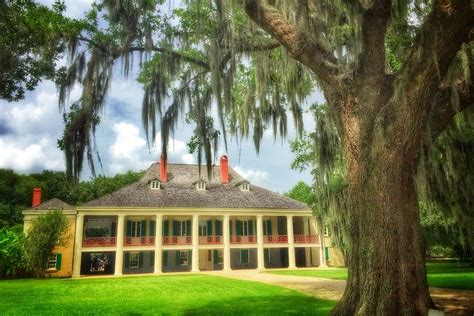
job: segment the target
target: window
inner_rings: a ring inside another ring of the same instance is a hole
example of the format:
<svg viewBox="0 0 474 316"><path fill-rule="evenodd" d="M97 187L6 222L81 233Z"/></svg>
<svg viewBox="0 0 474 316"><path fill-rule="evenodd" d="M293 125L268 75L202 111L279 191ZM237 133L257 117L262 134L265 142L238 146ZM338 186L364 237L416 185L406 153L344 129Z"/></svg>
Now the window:
<svg viewBox="0 0 474 316"><path fill-rule="evenodd" d="M269 248L265 248L264 251L264 262L266 263L270 263L271 261L270 250Z"/></svg>
<svg viewBox="0 0 474 316"><path fill-rule="evenodd" d="M206 190L206 183L203 181L198 181L196 184L197 191L198 190Z"/></svg>
<svg viewBox="0 0 474 316"><path fill-rule="evenodd" d="M141 237L141 221L131 221L131 232L130 237Z"/></svg>
<svg viewBox="0 0 474 316"><path fill-rule="evenodd" d="M247 182L243 182L240 186L241 191L249 191L249 183Z"/></svg>
<svg viewBox="0 0 474 316"><path fill-rule="evenodd" d="M224 260L223 259L223 251L221 250L213 250L217 252L217 264L222 264Z"/></svg>
<svg viewBox="0 0 474 316"><path fill-rule="evenodd" d="M160 181L158 180L152 180L150 184L151 189L160 189Z"/></svg>
<svg viewBox="0 0 474 316"><path fill-rule="evenodd" d="M187 221L178 221L178 236L187 236Z"/></svg>
<svg viewBox="0 0 474 316"><path fill-rule="evenodd" d="M324 236L329 236L329 228L330 227L326 226L324 228Z"/></svg>
<svg viewBox="0 0 474 316"><path fill-rule="evenodd" d="M199 236L207 236L207 223L205 222L200 222L199 225Z"/></svg>
<svg viewBox="0 0 474 316"><path fill-rule="evenodd" d="M49 256L48 257L46 264L46 270L51 272L58 271L61 269L61 254L53 254Z"/></svg>
<svg viewBox="0 0 474 316"><path fill-rule="evenodd" d="M249 228L248 221L242 221L242 236L248 236L249 234Z"/></svg>
<svg viewBox="0 0 474 316"><path fill-rule="evenodd" d="M129 258L129 268L133 269L134 268L139 268L139 252L131 252Z"/></svg>
<svg viewBox="0 0 474 316"><path fill-rule="evenodd" d="M325 259L326 261L330 261L329 248L327 247L325 247Z"/></svg>
<svg viewBox="0 0 474 316"><path fill-rule="evenodd" d="M268 235L272 235L271 220L266 220L264 221L263 222L263 233L266 237Z"/></svg>
<svg viewBox="0 0 474 316"><path fill-rule="evenodd" d="M188 251L180 251L180 255L179 257L180 261L180 265L188 265L189 261L189 255Z"/></svg>
<svg viewBox="0 0 474 316"><path fill-rule="evenodd" d="M241 249L240 254L240 260L241 264L249 264L249 250L247 249Z"/></svg>
<svg viewBox="0 0 474 316"><path fill-rule="evenodd" d="M50 269L56 269L57 257L57 256L58 255L54 254L48 257L47 269L49 270Z"/></svg>

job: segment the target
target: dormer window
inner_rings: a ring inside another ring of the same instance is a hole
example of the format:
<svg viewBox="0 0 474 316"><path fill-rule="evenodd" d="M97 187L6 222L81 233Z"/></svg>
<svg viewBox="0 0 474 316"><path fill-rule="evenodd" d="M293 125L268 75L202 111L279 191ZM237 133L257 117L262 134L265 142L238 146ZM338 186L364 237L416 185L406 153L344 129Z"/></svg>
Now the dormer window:
<svg viewBox="0 0 474 316"><path fill-rule="evenodd" d="M158 180L152 180L150 183L150 188L156 190L160 189L160 181Z"/></svg>
<svg viewBox="0 0 474 316"><path fill-rule="evenodd" d="M249 191L250 186L249 182L245 182L245 181L241 183L240 186L241 191Z"/></svg>
<svg viewBox="0 0 474 316"><path fill-rule="evenodd" d="M202 191L206 190L206 181L202 180L200 180L195 183L196 187L197 190Z"/></svg>

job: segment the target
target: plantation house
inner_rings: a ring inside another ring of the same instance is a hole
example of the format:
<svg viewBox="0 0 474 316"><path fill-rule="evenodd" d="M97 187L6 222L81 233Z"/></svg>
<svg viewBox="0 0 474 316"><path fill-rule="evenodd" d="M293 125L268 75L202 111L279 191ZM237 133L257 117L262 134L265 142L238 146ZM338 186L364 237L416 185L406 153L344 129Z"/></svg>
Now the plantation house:
<svg viewBox="0 0 474 316"><path fill-rule="evenodd" d="M213 166L210 177L196 165L170 164L162 157L160 163L153 163L141 180L110 194L76 207L71 206L57 199L41 202L41 189L34 189L32 209L23 211L26 232L33 218L54 208L61 208L70 221L70 242L64 247L56 248L47 263L46 269L51 275L78 277L82 275L108 274L159 273L177 271L189 271L247 269L288 268L326 266L326 260L330 254L322 241L321 235L311 211L306 205L281 195L251 184L228 166L228 158L222 155L219 166Z"/></svg>

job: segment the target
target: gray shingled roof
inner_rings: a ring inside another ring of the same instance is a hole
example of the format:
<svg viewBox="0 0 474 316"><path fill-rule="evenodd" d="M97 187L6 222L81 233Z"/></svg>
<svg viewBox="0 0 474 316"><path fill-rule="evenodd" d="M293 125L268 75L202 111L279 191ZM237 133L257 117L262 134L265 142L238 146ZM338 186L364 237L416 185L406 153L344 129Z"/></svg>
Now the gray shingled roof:
<svg viewBox="0 0 474 316"><path fill-rule="evenodd" d="M229 172L230 184L220 184L220 167L213 166L211 179L207 175L207 168L203 166L200 174L198 165L168 164L168 183L161 183L161 189L155 190L150 188L150 181L159 179L160 163L153 163L141 180L103 197L85 203L80 207L185 207L208 208L257 208L280 209L308 209L307 205L291 199L282 195L254 185L250 185L250 191L242 192L238 186L244 179L229 166ZM207 190L198 192L194 183L201 178L207 181Z"/></svg>
<svg viewBox="0 0 474 316"><path fill-rule="evenodd" d="M71 210L75 210L75 207L74 207L63 201L57 198L53 198L51 199L46 201L35 207L31 208L31 210L47 210L54 209Z"/></svg>

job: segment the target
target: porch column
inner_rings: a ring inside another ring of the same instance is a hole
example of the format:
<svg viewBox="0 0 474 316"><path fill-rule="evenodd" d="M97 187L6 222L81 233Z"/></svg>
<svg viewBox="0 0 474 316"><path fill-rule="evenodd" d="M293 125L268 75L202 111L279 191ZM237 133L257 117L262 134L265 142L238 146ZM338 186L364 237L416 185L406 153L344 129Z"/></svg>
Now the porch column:
<svg viewBox="0 0 474 316"><path fill-rule="evenodd" d="M193 215L192 224L192 272L199 272L199 215L195 214Z"/></svg>
<svg viewBox="0 0 474 316"><path fill-rule="evenodd" d="M304 218L303 219L303 228L305 237L303 238L310 238L311 234L310 220L310 217L306 217ZM311 248L309 247L304 247L305 255L306 266L309 267L312 265L311 258Z"/></svg>
<svg viewBox="0 0 474 316"><path fill-rule="evenodd" d="M80 277L81 270L82 252L83 235L84 227L84 215L82 214L77 214L76 221L75 233L74 244L73 273L72 277Z"/></svg>
<svg viewBox="0 0 474 316"><path fill-rule="evenodd" d="M263 270L265 269L264 260L264 253L263 222L263 215L257 215L257 242L258 246L257 261L258 264L257 269L259 270Z"/></svg>
<svg viewBox="0 0 474 316"><path fill-rule="evenodd" d="M154 265L154 274L161 274L162 272L162 239L163 241L162 232L162 223L163 215L159 214L160 215L156 215L155 232L155 244Z"/></svg>
<svg viewBox="0 0 474 316"><path fill-rule="evenodd" d="M118 216L117 227L116 247L115 264L115 275L122 275L123 265L123 251L124 233L125 215L123 214L119 214Z"/></svg>
<svg viewBox="0 0 474 316"><path fill-rule="evenodd" d="M294 216L291 215L287 216L287 231L289 247L288 247L289 267L290 268L296 268L295 259L295 247L294 243L293 222L293 217Z"/></svg>
<svg viewBox="0 0 474 316"><path fill-rule="evenodd" d="M224 215L223 222L223 238L224 243L223 262L224 263L223 270L225 271L229 271L231 270L231 266L230 245L230 215Z"/></svg>
<svg viewBox="0 0 474 316"><path fill-rule="evenodd" d="M327 267L325 255L325 241L324 226L320 227L317 227L316 219L317 218L313 217L311 219L311 223L313 228L315 232L319 232L318 233L320 248L320 253L319 258L320 256L320 262L319 267Z"/></svg>

